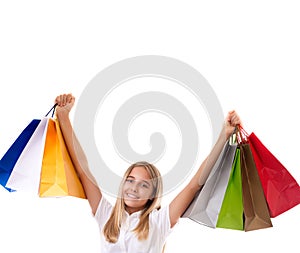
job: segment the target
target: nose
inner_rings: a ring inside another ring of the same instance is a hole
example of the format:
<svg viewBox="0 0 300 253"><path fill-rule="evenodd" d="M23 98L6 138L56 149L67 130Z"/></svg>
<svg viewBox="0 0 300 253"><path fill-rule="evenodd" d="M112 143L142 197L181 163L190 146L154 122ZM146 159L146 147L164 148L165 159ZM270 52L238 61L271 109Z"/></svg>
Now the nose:
<svg viewBox="0 0 300 253"><path fill-rule="evenodd" d="M137 182L134 182L131 186L131 191L135 192L135 194L138 190L138 186Z"/></svg>

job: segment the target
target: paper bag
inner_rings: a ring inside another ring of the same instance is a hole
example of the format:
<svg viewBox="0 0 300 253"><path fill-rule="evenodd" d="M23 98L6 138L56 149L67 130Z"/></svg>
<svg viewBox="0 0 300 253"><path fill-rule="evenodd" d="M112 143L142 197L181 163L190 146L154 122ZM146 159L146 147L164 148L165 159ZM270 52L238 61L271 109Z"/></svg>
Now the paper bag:
<svg viewBox="0 0 300 253"><path fill-rule="evenodd" d="M197 194L192 202L185 212L182 217L187 217L201 224L211 227L215 228L217 222L218 216L223 200L226 190L230 174L237 145L231 144L227 141L214 166L208 178L201 191Z"/></svg>
<svg viewBox="0 0 300 253"><path fill-rule="evenodd" d="M86 198L82 185L77 175L66 146L62 135L58 121L53 119L49 119L49 120L42 163L40 182L39 192L39 196L43 197L72 196L82 198Z"/></svg>
<svg viewBox="0 0 300 253"><path fill-rule="evenodd" d="M242 185L241 171L240 156L240 149L237 147L234 160L231 172L226 191L220 212L218 218L217 225L215 226L222 228L234 229L239 230L244 230L243 211Z"/></svg>
<svg viewBox="0 0 300 253"><path fill-rule="evenodd" d="M37 194L39 187L41 168L44 150L46 132L49 118L44 117L40 122L31 137L17 161L11 174L6 185L8 187L17 191L19 191Z"/></svg>
<svg viewBox="0 0 300 253"><path fill-rule="evenodd" d="M258 138L254 133L251 133L248 138L249 138L250 147L253 154L254 159L258 172L263 188L266 199L269 209L271 217L275 217L284 212L292 208L300 203L300 187L295 179L288 171L284 166L266 147Z"/></svg>
<svg viewBox="0 0 300 253"><path fill-rule="evenodd" d="M0 162L0 184L8 190L11 191L11 189L7 186L6 185L9 178L13 170L18 159L34 132L41 120L35 119L30 122L17 138L4 155L1 159Z"/></svg>
<svg viewBox="0 0 300 253"><path fill-rule="evenodd" d="M251 151L249 143L244 143L239 145L241 152L241 160L242 180L243 196L244 212L245 220L244 227L245 231L249 231L254 230L265 228L272 227L272 224L267 204L262 187Z"/></svg>

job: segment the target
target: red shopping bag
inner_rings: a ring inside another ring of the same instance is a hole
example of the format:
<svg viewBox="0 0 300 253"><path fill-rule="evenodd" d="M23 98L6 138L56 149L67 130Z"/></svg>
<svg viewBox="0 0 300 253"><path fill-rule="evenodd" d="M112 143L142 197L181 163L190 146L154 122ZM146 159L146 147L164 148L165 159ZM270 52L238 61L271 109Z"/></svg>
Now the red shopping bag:
<svg viewBox="0 0 300 253"><path fill-rule="evenodd" d="M261 181L271 217L273 218L288 210L292 208L300 203L300 189L299 185L295 179L284 166L269 150L260 140L253 132L249 135L243 130L248 136L249 143L258 172Z"/></svg>
<svg viewBox="0 0 300 253"><path fill-rule="evenodd" d="M271 217L275 217L299 204L300 202L300 187L296 180L289 172L285 167L264 145L254 133L249 134L249 142L263 187L269 208Z"/></svg>

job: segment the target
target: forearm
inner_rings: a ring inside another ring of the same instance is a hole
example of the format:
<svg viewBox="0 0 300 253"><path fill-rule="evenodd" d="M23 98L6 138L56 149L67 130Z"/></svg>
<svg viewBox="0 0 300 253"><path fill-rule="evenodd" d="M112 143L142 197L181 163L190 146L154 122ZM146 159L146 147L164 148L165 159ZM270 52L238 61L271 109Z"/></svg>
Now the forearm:
<svg viewBox="0 0 300 253"><path fill-rule="evenodd" d="M171 225L174 225L182 215L192 201L196 193L200 190L206 181L214 165L226 142L226 138L225 129L223 128L216 143L215 144L210 153L202 163L198 170L189 183L175 198L170 204L170 217Z"/></svg>
<svg viewBox="0 0 300 253"><path fill-rule="evenodd" d="M64 139L72 161L76 171L84 189L87 198L91 207L93 215L95 214L100 201L102 197L101 191L95 179L89 169L88 161L82 148L75 134L71 123L69 117L69 113L74 103L75 99L71 94L63 94L56 97L55 102L57 105L56 110L56 114Z"/></svg>
<svg viewBox="0 0 300 253"><path fill-rule="evenodd" d="M69 112L61 111L60 112L56 114L58 119L63 136L71 158L77 173L81 181L87 181L86 177L96 185L97 185L95 178L94 178L89 169L88 162L84 152L73 130L69 117L68 113Z"/></svg>
<svg viewBox="0 0 300 253"><path fill-rule="evenodd" d="M198 170L187 186L178 194L170 204L170 219L172 227L178 220L182 215L193 199L197 191L201 190L202 187L205 183L209 175L224 147L224 146L234 130L237 124L240 124L240 119L234 110L228 113L225 122L217 140L211 151L204 161L203 161Z"/></svg>
<svg viewBox="0 0 300 253"><path fill-rule="evenodd" d="M210 173L220 154L228 138L226 137L225 128L226 127L223 127L219 136L216 142L211 151L204 161L203 161L195 175L192 179L190 184L194 187L198 187L200 189L205 183Z"/></svg>

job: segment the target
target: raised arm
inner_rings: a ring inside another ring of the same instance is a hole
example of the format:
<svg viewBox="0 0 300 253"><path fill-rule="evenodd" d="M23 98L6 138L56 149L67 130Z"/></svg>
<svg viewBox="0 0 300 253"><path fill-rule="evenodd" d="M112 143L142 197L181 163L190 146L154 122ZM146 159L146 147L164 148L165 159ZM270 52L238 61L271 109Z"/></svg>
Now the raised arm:
<svg viewBox="0 0 300 253"><path fill-rule="evenodd" d="M208 178L209 174L213 167L226 142L234 130L236 125L241 124L240 119L238 115L235 111L228 112L225 122L218 139L211 151L204 161L203 161L198 170L186 187L178 194L170 204L169 211L171 226L172 227L176 224L179 219L190 204L193 199L195 195L202 187Z"/></svg>
<svg viewBox="0 0 300 253"><path fill-rule="evenodd" d="M75 134L69 118L69 114L75 102L75 98L70 94L64 94L56 97L55 102L57 104L56 111L56 115L61 127L62 133L65 141L73 163L80 180L83 186L86 195L92 210L92 213L95 214L100 200L102 196L100 188L99 188L95 179L91 173L89 169L88 162L84 152Z"/></svg>

